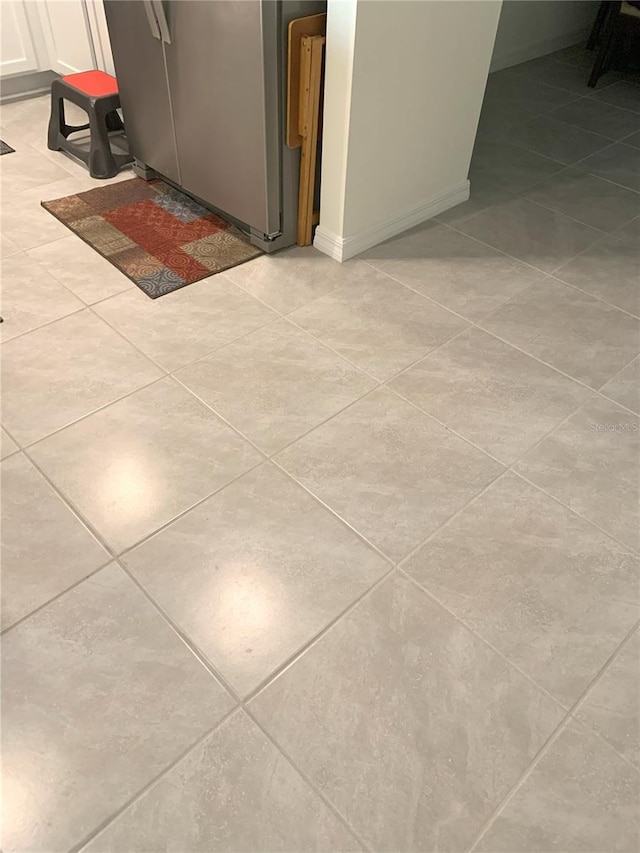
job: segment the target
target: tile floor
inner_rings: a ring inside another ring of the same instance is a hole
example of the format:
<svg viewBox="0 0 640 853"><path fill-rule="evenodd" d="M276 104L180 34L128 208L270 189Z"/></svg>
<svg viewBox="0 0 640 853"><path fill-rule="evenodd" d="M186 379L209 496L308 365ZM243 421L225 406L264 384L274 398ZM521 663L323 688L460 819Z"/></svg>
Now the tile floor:
<svg viewBox="0 0 640 853"><path fill-rule="evenodd" d="M1 134L17 151L2 158L3 370L3 851L156 853L160 851L477 851L519 853L637 851L640 780L639 661L640 183L640 86L615 74L587 91L581 53L571 49L490 77L472 169L472 200L342 266L310 249L263 257L153 302L39 207L39 202L93 185L82 168L44 147L47 99L12 104L1 111Z"/></svg>

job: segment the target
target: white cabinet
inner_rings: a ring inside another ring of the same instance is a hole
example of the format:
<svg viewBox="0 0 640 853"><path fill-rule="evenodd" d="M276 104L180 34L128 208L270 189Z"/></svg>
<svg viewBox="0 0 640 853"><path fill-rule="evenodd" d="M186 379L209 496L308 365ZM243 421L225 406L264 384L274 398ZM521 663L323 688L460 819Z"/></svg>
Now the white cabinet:
<svg viewBox="0 0 640 853"><path fill-rule="evenodd" d="M27 15L27 5L23 2L12 2L12 0L6 0L0 4L0 72L2 76L32 72L40 70L39 59L36 53L36 44Z"/></svg>
<svg viewBox="0 0 640 853"><path fill-rule="evenodd" d="M51 0L38 4L49 58L49 69L64 75L95 68L94 54L86 9L83 0Z"/></svg>
<svg viewBox="0 0 640 853"><path fill-rule="evenodd" d="M4 77L14 77L40 71L53 71L61 75L97 68L114 73L108 33L102 0L0 0L0 75Z"/></svg>

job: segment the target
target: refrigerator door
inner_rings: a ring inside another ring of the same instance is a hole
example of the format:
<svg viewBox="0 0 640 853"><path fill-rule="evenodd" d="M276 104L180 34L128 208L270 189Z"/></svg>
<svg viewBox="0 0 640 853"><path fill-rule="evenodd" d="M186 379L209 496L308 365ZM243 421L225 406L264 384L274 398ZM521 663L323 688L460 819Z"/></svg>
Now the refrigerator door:
<svg viewBox="0 0 640 853"><path fill-rule="evenodd" d="M150 0L105 0L104 4L130 152L138 160L179 184L180 178L172 114L161 31Z"/></svg>
<svg viewBox="0 0 640 853"><path fill-rule="evenodd" d="M163 3L171 41L164 44L173 110L182 187L217 209L267 235L280 231L280 138L278 73L280 4L271 0L217 0L211 3L192 0L173 0Z"/></svg>

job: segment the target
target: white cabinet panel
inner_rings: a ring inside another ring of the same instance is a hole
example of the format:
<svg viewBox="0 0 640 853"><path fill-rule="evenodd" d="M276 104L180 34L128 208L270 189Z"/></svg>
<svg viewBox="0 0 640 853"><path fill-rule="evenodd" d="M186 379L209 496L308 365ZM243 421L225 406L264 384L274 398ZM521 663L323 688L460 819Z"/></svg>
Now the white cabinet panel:
<svg viewBox="0 0 640 853"><path fill-rule="evenodd" d="M45 38L47 44L51 69L63 75L92 69L96 67L85 6L82 0L55 0L55 2L40 3L41 15Z"/></svg>
<svg viewBox="0 0 640 853"><path fill-rule="evenodd" d="M89 23L89 26L95 54L97 67L102 70L115 76L115 72L106 18L104 10L103 0L85 0Z"/></svg>
<svg viewBox="0 0 640 853"><path fill-rule="evenodd" d="M37 71L39 66L33 39L28 20L24 3L5 0L0 3L0 72L1 76Z"/></svg>

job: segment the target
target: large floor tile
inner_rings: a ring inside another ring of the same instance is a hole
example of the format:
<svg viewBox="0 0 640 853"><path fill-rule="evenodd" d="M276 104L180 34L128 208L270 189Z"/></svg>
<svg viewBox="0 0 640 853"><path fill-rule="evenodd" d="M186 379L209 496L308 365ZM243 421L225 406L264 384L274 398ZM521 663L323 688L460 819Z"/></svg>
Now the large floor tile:
<svg viewBox="0 0 640 853"><path fill-rule="evenodd" d="M177 378L264 451L271 454L287 445L373 388L375 381L329 350L310 336L285 320L277 323L234 342L177 372Z"/></svg>
<svg viewBox="0 0 640 853"><path fill-rule="evenodd" d="M247 263L232 268L225 273L232 281L280 312L287 313L329 293L344 284L354 284L366 277L370 270L359 261L353 260L341 264L311 247L296 247L271 255L264 255Z"/></svg>
<svg viewBox="0 0 640 853"><path fill-rule="evenodd" d="M3 422L23 446L35 441L93 411L154 380L163 374L160 370L99 318L85 310L3 344Z"/></svg>
<svg viewBox="0 0 640 853"><path fill-rule="evenodd" d="M36 263L20 252L2 260L1 268L2 286L2 316L4 321L0 328L2 340L6 340L68 315L83 308L85 304L54 279Z"/></svg>
<svg viewBox="0 0 640 853"><path fill-rule="evenodd" d="M401 576L387 580L335 625L318 643L252 701L250 709L300 767L347 819L349 823L371 849L412 851L465 850L484 821L520 775L560 720L560 708L487 646Z"/></svg>
<svg viewBox="0 0 640 853"><path fill-rule="evenodd" d="M505 142L478 140L475 146L469 176L472 185L481 189L486 186L508 193L519 193L563 169L563 163Z"/></svg>
<svg viewBox="0 0 640 853"><path fill-rule="evenodd" d="M633 636L611 662L602 677L582 701L576 713L577 717L602 736L620 753L640 769L640 632L636 631Z"/></svg>
<svg viewBox="0 0 640 853"><path fill-rule="evenodd" d="M259 853L278 850L293 853L360 851L361 847L349 831L334 815L261 731L243 712L239 711L187 755L157 784L84 849L85 853L129 853L133 850L164 850Z"/></svg>
<svg viewBox="0 0 640 853"><path fill-rule="evenodd" d="M585 252L555 272L555 276L635 315L640 317L640 288L638 284L640 269L640 218L598 242Z"/></svg>
<svg viewBox="0 0 640 853"><path fill-rule="evenodd" d="M384 552L394 559L401 559L499 474L502 467L389 391L385 389L374 392L283 451L275 458L284 468Z"/></svg>
<svg viewBox="0 0 640 853"><path fill-rule="evenodd" d="M207 408L171 379L165 379L127 397L37 444L31 449L32 457L114 549L119 552L139 541L260 461L260 454L224 424Z"/></svg>
<svg viewBox="0 0 640 853"><path fill-rule="evenodd" d="M525 193L526 198L543 206L572 217L578 221L607 232L613 231L622 226L640 214L640 194L576 169L567 169Z"/></svg>
<svg viewBox="0 0 640 853"><path fill-rule="evenodd" d="M10 455L18 451L18 447L4 429L0 428L0 458L5 459Z"/></svg>
<svg viewBox="0 0 640 853"><path fill-rule="evenodd" d="M404 568L450 610L568 708L580 696L640 616L640 561L604 534L513 474L507 474L463 510L452 522L441 529L408 562Z"/></svg>
<svg viewBox="0 0 640 853"><path fill-rule="evenodd" d="M494 109L498 109L506 115L512 114L519 117L526 114L522 121L540 114L546 114L558 107L576 100L577 95L560 89L554 86L549 86L534 80L528 80L509 69L506 69L489 75L487 82L483 107L488 106Z"/></svg>
<svg viewBox="0 0 640 853"><path fill-rule="evenodd" d="M507 135L510 143L562 163L572 164L610 145L610 139L548 116L540 116L510 130Z"/></svg>
<svg viewBox="0 0 640 853"><path fill-rule="evenodd" d="M367 261L394 278L474 322L494 310L510 298L541 279L542 274L462 234L444 227L424 229L419 235L404 235L369 251Z"/></svg>
<svg viewBox="0 0 640 853"><path fill-rule="evenodd" d="M121 569L111 565L56 601L5 636L3 644L3 753L4 809L3 850L7 853L28 850L45 852L67 850L76 845L223 717L233 704L231 698L186 647Z"/></svg>
<svg viewBox="0 0 640 853"><path fill-rule="evenodd" d="M601 101L630 110L636 113L640 113L640 85L626 81L622 81L601 90L596 90L592 96L595 100Z"/></svg>
<svg viewBox="0 0 640 853"><path fill-rule="evenodd" d="M65 177L45 186L17 193L3 191L1 199L1 225L3 234L22 250L27 250L68 236L70 231L40 205L41 200L53 199L76 193L82 190L82 183L65 173ZM5 159L9 159L11 155L5 155Z"/></svg>
<svg viewBox="0 0 640 853"><path fill-rule="evenodd" d="M535 82L565 90L578 95L592 95L594 90L588 86L589 73L586 69L564 62L558 62L557 55L545 55L520 64L508 70L512 73L521 75L528 81ZM599 89L620 81L622 77L621 72L614 70L610 70L602 74L598 82ZM590 56L592 64L594 55Z"/></svg>
<svg viewBox="0 0 640 853"><path fill-rule="evenodd" d="M617 143L596 153L579 163L579 168L585 171L633 190L640 191L640 149L621 143Z"/></svg>
<svg viewBox="0 0 640 853"><path fill-rule="evenodd" d="M512 463L582 403L589 392L585 388L510 346L478 329L474 329L440 348L391 382L392 388L507 465Z"/></svg>
<svg viewBox="0 0 640 853"><path fill-rule="evenodd" d="M240 695L247 695L376 581L390 565L281 472L266 464L238 480L124 557L127 567Z"/></svg>
<svg viewBox="0 0 640 853"><path fill-rule="evenodd" d="M95 311L165 369L172 371L277 318L278 314L231 283L222 275L217 275L168 294L159 299L151 300L136 287L96 305Z"/></svg>
<svg viewBox="0 0 640 853"><path fill-rule="evenodd" d="M639 131L629 136L624 138L623 142L627 145L630 145L640 149L640 131Z"/></svg>
<svg viewBox="0 0 640 853"><path fill-rule="evenodd" d="M640 116L636 113L589 98L583 98L562 106L549 113L551 117L582 128L588 131L619 140L640 129Z"/></svg>
<svg viewBox="0 0 640 853"><path fill-rule="evenodd" d="M638 419L604 399L598 397L591 400L521 460L516 466L516 470L622 542L637 549L640 543L640 435Z"/></svg>
<svg viewBox="0 0 640 853"><path fill-rule="evenodd" d="M616 376L602 387L601 392L609 398L635 412L640 415L640 357L638 357L625 368Z"/></svg>
<svg viewBox="0 0 640 853"><path fill-rule="evenodd" d="M598 388L618 372L637 354L640 347L640 323L635 319L579 291L549 279L517 296L481 323L483 327L544 361L593 387Z"/></svg>
<svg viewBox="0 0 640 853"><path fill-rule="evenodd" d="M20 250L19 246L3 233L0 236L0 257L5 258L18 253Z"/></svg>
<svg viewBox="0 0 640 853"><path fill-rule="evenodd" d="M107 553L56 494L23 454L16 454L2 463L2 629L6 628L107 562L109 558Z"/></svg>
<svg viewBox="0 0 640 853"><path fill-rule="evenodd" d="M344 287L298 311L291 315L296 323L379 380L387 379L467 327L465 321L368 265L368 277Z"/></svg>
<svg viewBox="0 0 640 853"><path fill-rule="evenodd" d="M602 237L602 232L522 198L517 198L491 208L462 223L459 227L463 232L545 272L550 272L567 262Z"/></svg>
<svg viewBox="0 0 640 853"><path fill-rule="evenodd" d="M636 853L640 840L637 818L637 806L640 795L640 777L603 742L583 730L579 724L571 723L540 761L497 818L475 849L487 853L539 853L543 851L561 851L565 853Z"/></svg>
<svg viewBox="0 0 640 853"><path fill-rule="evenodd" d="M18 146L14 153L9 156L5 155L2 166L2 181L3 195L10 196L29 189L38 188L58 180L68 177L68 173L63 169L46 158L38 157L36 151L27 144Z"/></svg>
<svg viewBox="0 0 640 853"><path fill-rule="evenodd" d="M28 255L87 304L93 303L123 291L137 289L133 283L119 270L84 242L77 236L72 234L29 250Z"/></svg>

